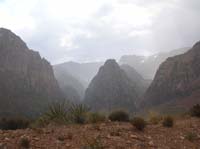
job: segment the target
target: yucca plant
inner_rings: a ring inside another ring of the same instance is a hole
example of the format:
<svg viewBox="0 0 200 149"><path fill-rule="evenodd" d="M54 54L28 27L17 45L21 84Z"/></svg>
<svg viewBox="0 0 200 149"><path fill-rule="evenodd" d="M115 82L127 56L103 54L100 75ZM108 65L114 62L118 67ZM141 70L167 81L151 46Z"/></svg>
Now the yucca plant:
<svg viewBox="0 0 200 149"><path fill-rule="evenodd" d="M47 120L48 121L62 124L67 122L68 120L68 104L64 102L62 103L51 103L53 104L49 105L48 110L44 115L43 118Z"/></svg>
<svg viewBox="0 0 200 149"><path fill-rule="evenodd" d="M72 123L76 123L81 124L85 123L86 119L87 116L86 116L89 111L89 108L82 104L71 104L70 108L69 109L69 119L70 119Z"/></svg>

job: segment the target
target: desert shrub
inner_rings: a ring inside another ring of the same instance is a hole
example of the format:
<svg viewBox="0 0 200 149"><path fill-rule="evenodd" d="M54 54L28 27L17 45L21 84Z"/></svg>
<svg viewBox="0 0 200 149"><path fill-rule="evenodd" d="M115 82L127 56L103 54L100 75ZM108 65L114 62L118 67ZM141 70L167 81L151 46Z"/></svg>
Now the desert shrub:
<svg viewBox="0 0 200 149"><path fill-rule="evenodd" d="M194 105L190 110L190 115L196 117L200 117L200 105L198 104Z"/></svg>
<svg viewBox="0 0 200 149"><path fill-rule="evenodd" d="M131 119L131 124L137 129L141 131L144 130L145 126L146 128L146 123L144 119L139 117L135 117L135 119L134 117L132 121Z"/></svg>
<svg viewBox="0 0 200 149"><path fill-rule="evenodd" d="M165 127L173 127L174 123L174 121L173 117L169 116L165 116L163 119L162 125Z"/></svg>
<svg viewBox="0 0 200 149"><path fill-rule="evenodd" d="M81 104L72 104L69 109L69 118L72 123L76 123L81 124L85 123L87 119L87 114L89 111L89 107L88 109L85 105Z"/></svg>
<svg viewBox="0 0 200 149"><path fill-rule="evenodd" d="M19 142L19 147L23 149L27 149L30 148L30 140L26 137L22 137Z"/></svg>
<svg viewBox="0 0 200 149"><path fill-rule="evenodd" d="M57 140L62 141L64 141L66 139L64 135L61 135L57 137Z"/></svg>
<svg viewBox="0 0 200 149"><path fill-rule="evenodd" d="M89 113L88 116L88 121L89 123L93 123L104 122L106 119L105 115L95 112L96 113Z"/></svg>
<svg viewBox="0 0 200 149"><path fill-rule="evenodd" d="M104 149L104 148L101 142L100 137L97 137L91 140L86 140L86 145L83 147L81 148L86 149Z"/></svg>
<svg viewBox="0 0 200 149"><path fill-rule="evenodd" d="M185 139L186 139L192 142L193 141L197 139L197 134L192 132L188 132L187 134L186 132Z"/></svg>
<svg viewBox="0 0 200 149"><path fill-rule="evenodd" d="M119 111L115 111L110 114L108 118L110 119L108 120L115 121L125 121L123 122L129 121L129 114L127 112L120 110Z"/></svg>
<svg viewBox="0 0 200 149"><path fill-rule="evenodd" d="M10 130L23 129L27 128L29 126L30 122L28 119L20 118L2 118L0 121L0 129L6 130Z"/></svg>
<svg viewBox="0 0 200 149"><path fill-rule="evenodd" d="M148 116L149 122L150 124L154 124L155 125L159 123L162 119L162 117L158 114L155 112L150 112Z"/></svg>
<svg viewBox="0 0 200 149"><path fill-rule="evenodd" d="M46 123L53 122L59 124L65 124L68 120L68 107L67 103L63 102L65 103L53 103L50 105L49 106L47 111L41 118L40 116L40 121L44 122L42 123Z"/></svg>

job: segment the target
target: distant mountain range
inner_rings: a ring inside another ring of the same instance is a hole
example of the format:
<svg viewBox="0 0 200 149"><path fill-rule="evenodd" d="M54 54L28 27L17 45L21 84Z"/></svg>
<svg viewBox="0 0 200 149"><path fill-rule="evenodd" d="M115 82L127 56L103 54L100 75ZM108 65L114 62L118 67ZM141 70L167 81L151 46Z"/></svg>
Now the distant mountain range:
<svg viewBox="0 0 200 149"><path fill-rule="evenodd" d="M165 61L168 57L172 57L177 55L185 53L185 52L191 48L187 47L185 48L184 48L173 50L169 52L163 53L159 53L148 57L135 55L125 55L120 58L119 63L120 64L127 64L131 66L136 69L136 71L142 75L145 79L150 79L151 81L154 77L156 72L159 67L160 64Z"/></svg>
<svg viewBox="0 0 200 149"><path fill-rule="evenodd" d="M178 109L186 109L195 104L200 102L200 42L196 43L192 48L185 48L176 50L166 53L162 53L148 57L134 56L136 55L123 56L118 63L112 59L108 60L104 63L102 62L84 63L68 62L56 65L52 67L48 61L40 57L39 53L29 49L23 40L8 29L0 28L0 117L5 116L21 116L32 117L40 115L50 103L54 102L71 101L77 103L84 103L91 107L92 111L104 111L109 112L118 109L123 109L132 112L143 109L156 108L169 110L171 108L176 111ZM155 71L156 73L154 78Z"/></svg>

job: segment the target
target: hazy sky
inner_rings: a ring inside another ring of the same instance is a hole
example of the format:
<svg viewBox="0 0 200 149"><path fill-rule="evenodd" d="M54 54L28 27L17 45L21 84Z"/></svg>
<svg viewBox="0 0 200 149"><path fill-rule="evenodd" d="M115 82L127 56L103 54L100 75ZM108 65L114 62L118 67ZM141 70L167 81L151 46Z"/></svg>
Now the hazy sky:
<svg viewBox="0 0 200 149"><path fill-rule="evenodd" d="M192 46L196 41L200 40L200 0L0 0L0 27L8 28L20 36L28 44L29 48L39 51L41 55L53 63L53 64L65 61L73 60L82 62L89 61L97 61L104 60L108 58L118 58L122 55L127 54L131 54L148 55L155 52L161 51L165 51L188 46Z"/></svg>

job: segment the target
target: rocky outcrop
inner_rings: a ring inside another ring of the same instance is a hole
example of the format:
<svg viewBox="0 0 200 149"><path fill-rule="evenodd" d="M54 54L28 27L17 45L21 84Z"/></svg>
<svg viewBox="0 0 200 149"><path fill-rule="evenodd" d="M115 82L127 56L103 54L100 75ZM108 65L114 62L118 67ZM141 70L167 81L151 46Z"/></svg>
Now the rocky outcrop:
<svg viewBox="0 0 200 149"><path fill-rule="evenodd" d="M173 57L168 58L165 62L161 64L152 83L148 89L145 95L144 102L143 100L143 105L154 106L169 103L171 103L171 105L178 104L189 103L191 104L195 102L200 102L199 98L200 86L200 42L197 42L187 53L183 54ZM189 104L184 105L187 107L188 105Z"/></svg>
<svg viewBox="0 0 200 149"><path fill-rule="evenodd" d="M95 77L94 77L86 91L85 96L84 102L92 108L92 110L99 111L111 111L117 109L124 109L130 111L135 111L136 109L136 101L137 103L139 97L137 93L136 88L134 84L116 62L115 60L107 60L103 66L99 69L99 71Z"/></svg>
<svg viewBox="0 0 200 149"><path fill-rule="evenodd" d="M33 116L39 114L44 108L46 106L52 101L61 100L62 97L61 92L54 75L52 67L48 61L40 57L39 53L29 49L26 44L22 41L20 37L17 36L9 30L0 27L0 116L18 115L23 116Z"/></svg>

